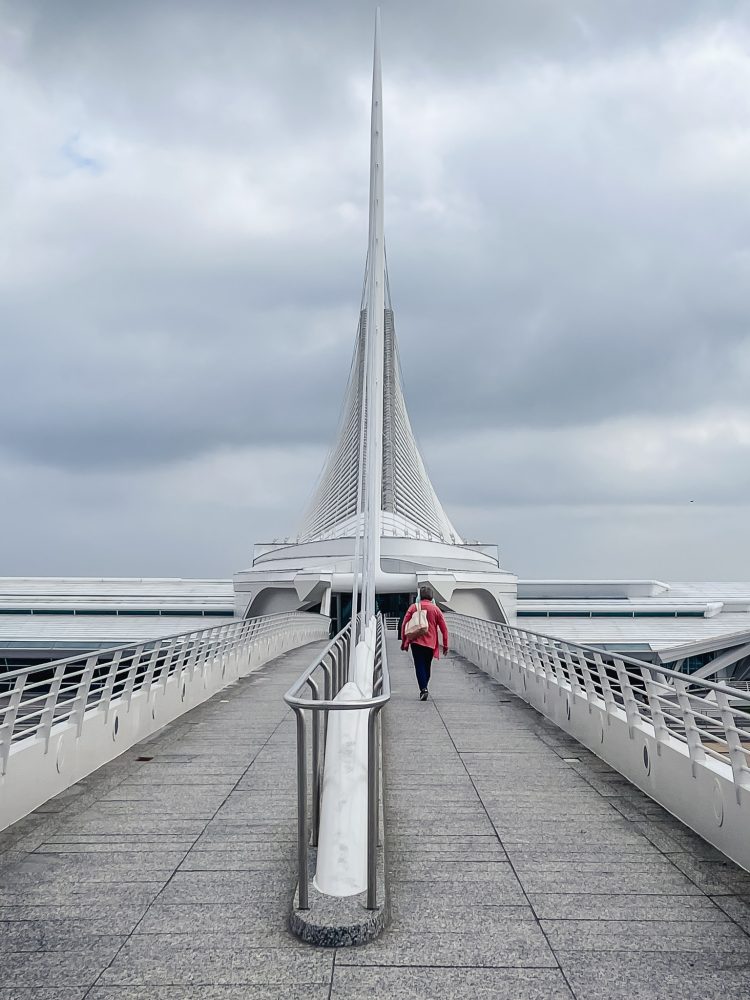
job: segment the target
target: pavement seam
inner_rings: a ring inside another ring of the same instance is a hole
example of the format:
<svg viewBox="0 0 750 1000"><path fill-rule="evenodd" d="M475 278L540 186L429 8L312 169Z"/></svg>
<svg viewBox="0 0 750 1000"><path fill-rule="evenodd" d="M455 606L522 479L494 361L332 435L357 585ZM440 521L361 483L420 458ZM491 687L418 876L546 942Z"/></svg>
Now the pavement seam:
<svg viewBox="0 0 750 1000"><path fill-rule="evenodd" d="M336 960L338 952L338 948L335 948L334 950L328 994L328 1000L331 1000L333 994L333 990L336 966Z"/></svg>

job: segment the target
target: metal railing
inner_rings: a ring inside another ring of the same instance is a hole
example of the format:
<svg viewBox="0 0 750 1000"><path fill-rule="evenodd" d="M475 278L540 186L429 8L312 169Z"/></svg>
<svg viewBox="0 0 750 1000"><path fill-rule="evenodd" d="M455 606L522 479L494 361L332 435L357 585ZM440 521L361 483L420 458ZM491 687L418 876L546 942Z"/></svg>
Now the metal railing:
<svg viewBox="0 0 750 1000"><path fill-rule="evenodd" d="M135 693L165 689L171 678L182 676L181 697L185 699L186 687L197 673L220 670L222 677L256 649L282 635L289 637L296 632L307 640L327 638L329 619L303 612L289 612L244 620L65 658L0 674L0 756L1 774L6 775L12 749L29 740L42 740L48 750L53 728L65 723L75 726L75 734L80 737L86 716L94 710L105 717L115 705L128 707Z"/></svg>
<svg viewBox="0 0 750 1000"><path fill-rule="evenodd" d="M390 698L390 681L386 656L385 633L382 617L377 616L377 625L372 697L356 701L336 701L336 696L347 681L351 650L351 621L342 629L283 697L296 715L297 753L298 861L299 910L309 909L308 846L317 847L319 830L328 719L330 711L368 711L367 830L367 909L377 908L377 855L380 821L379 757L380 751L380 712ZM312 818L308 816L307 711L311 716ZM309 688L310 697L303 697L304 688Z"/></svg>
<svg viewBox="0 0 750 1000"><path fill-rule="evenodd" d="M658 747L676 742L684 748L693 767L709 758L731 768L731 778L736 788L750 789L750 695L748 691L705 680L693 680L687 675L626 656L564 641L504 624L452 613L447 616L453 647L476 661L487 655L501 656L511 668L522 672L522 687L526 690L529 676L548 684L554 683L604 710L608 714L618 711L624 714L631 735L637 729L651 731Z"/></svg>

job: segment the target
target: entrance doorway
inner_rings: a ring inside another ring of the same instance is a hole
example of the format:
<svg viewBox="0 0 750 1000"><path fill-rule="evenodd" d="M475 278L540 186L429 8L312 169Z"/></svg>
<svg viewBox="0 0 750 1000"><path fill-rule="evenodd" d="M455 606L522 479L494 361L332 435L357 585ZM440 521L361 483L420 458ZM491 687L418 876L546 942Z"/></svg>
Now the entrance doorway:
<svg viewBox="0 0 750 1000"><path fill-rule="evenodd" d="M376 606L378 611L383 614L387 628L391 628L395 631L410 605L414 600L414 595L409 593L376 594ZM331 602L331 615L336 633L351 619L351 611L352 597L351 593L333 592Z"/></svg>

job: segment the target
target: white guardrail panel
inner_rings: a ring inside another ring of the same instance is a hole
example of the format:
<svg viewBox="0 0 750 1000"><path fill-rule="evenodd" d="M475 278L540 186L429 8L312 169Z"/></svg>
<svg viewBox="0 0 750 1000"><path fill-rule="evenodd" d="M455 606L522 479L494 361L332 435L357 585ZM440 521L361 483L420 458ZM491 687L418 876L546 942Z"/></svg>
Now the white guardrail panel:
<svg viewBox="0 0 750 1000"><path fill-rule="evenodd" d="M702 680L628 657L566 642L503 624L451 613L447 615L452 648L499 681L605 761L689 827L745 869L750 870L750 697L749 692Z"/></svg>
<svg viewBox="0 0 750 1000"><path fill-rule="evenodd" d="M0 674L0 830L5 828L89 773L266 662L287 651L310 642L328 638L330 620L324 616L300 611L244 620L70 658Z"/></svg>

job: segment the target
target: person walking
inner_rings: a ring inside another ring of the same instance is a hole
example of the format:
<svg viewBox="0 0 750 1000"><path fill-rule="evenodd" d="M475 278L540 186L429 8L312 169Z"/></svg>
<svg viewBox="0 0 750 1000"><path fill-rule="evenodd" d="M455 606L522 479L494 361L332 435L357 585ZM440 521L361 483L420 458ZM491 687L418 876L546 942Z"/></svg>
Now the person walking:
<svg viewBox="0 0 750 1000"><path fill-rule="evenodd" d="M434 604L434 594L431 586L425 584L419 587L419 602L411 605L407 611L402 624L401 631L402 651L411 648L420 695L420 700L427 700L433 658L439 659L440 635L442 638L443 654L448 655L448 630L442 611ZM420 635L410 636L407 627L411 619L420 610L425 613L427 621L427 631Z"/></svg>

